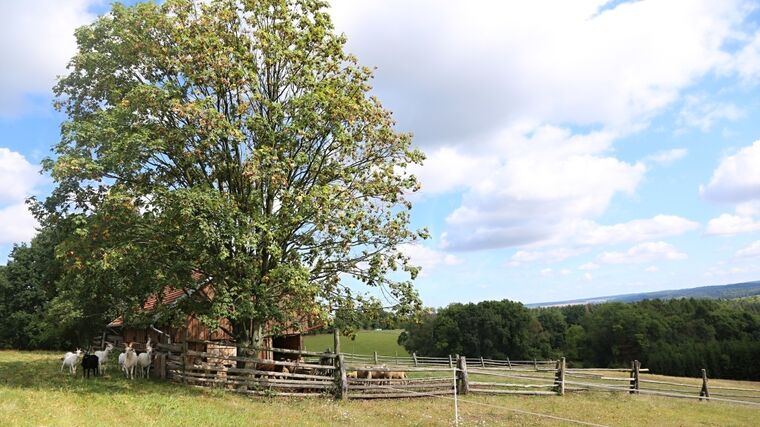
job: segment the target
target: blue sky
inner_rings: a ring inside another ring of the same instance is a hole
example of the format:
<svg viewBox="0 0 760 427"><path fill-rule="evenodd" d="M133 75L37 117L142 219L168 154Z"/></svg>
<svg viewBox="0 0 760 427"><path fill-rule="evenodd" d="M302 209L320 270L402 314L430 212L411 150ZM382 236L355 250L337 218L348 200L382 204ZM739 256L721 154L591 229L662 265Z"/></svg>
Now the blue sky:
<svg viewBox="0 0 760 427"><path fill-rule="evenodd" d="M526 303L727 283L760 279L760 141L760 14L757 3L737 1L542 2L454 2L383 0L341 0L333 2L332 12L337 29L349 36L348 48L363 64L377 67L373 91L395 115L400 130L414 132L416 145L427 154L427 162L415 171L423 185L421 193L413 195L413 226L430 228L432 239L402 248L424 269L416 284L426 305L441 306L450 302L508 298ZM11 2L0 30L0 110L0 264L5 262L14 242L29 241L36 225L22 204L28 195L45 196L53 184L38 173L39 163L57 139L62 116L51 109L51 88L74 51L73 29L107 10L106 2L86 0Z"/></svg>

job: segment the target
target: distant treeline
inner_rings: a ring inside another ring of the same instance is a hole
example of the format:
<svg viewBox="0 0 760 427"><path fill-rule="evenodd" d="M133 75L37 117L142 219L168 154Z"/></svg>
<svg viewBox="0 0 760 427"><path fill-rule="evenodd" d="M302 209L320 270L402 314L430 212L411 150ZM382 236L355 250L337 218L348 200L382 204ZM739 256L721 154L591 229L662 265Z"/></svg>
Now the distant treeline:
<svg viewBox="0 0 760 427"><path fill-rule="evenodd" d="M399 341L408 351L431 356L458 354L474 357L524 359L549 359L564 357L575 367L629 367L632 360L638 360L654 373L683 376L697 376L703 367L711 377L760 380L760 302L756 298L744 300L675 299L669 300L650 300L633 303L612 303L531 309L512 301L486 301L476 304L452 304L438 311L430 310L421 321L407 326Z"/></svg>

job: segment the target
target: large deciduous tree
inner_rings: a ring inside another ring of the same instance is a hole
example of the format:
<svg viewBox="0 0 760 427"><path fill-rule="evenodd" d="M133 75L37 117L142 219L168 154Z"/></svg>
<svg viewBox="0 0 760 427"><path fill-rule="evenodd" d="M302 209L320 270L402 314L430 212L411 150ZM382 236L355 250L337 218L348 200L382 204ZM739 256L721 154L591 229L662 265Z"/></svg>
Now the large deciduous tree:
<svg viewBox="0 0 760 427"><path fill-rule="evenodd" d="M411 283L418 271L399 250L400 245L425 236L425 231L410 230L407 195L419 186L406 167L421 162L424 155L411 148L411 135L395 131L391 113L369 94L372 71L344 51L345 37L335 32L323 1L315 0L168 0L163 4L143 3L130 7L115 4L110 13L77 30L78 51L56 88L57 105L67 116L54 157L44 164L58 184L40 215L46 222L67 222L77 230L60 248L65 270L63 285L88 289L94 295L109 295L118 313L128 315L147 297L169 287L182 287L191 296L207 283L212 283L213 299L191 299L172 308L196 315L213 327L220 318L230 319L235 339L244 344L256 343L265 322L285 320L300 312L325 319L329 314L379 302L351 289L350 282L381 288L398 312L419 308L419 298Z"/></svg>

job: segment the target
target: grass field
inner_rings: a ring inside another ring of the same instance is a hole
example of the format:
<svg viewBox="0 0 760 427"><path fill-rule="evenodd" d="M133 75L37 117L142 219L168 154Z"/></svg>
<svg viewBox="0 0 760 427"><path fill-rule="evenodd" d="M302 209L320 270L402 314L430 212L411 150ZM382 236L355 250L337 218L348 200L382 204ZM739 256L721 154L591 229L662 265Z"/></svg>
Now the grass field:
<svg viewBox="0 0 760 427"><path fill-rule="evenodd" d="M385 330L381 331L357 331L354 341L347 337L341 336L341 351L345 353L364 354L372 354L376 350L379 355L394 356L409 356L409 353L401 346L397 342L398 337L402 330ZM318 335L309 335L304 337L304 346L306 350L313 351L323 351L328 348L332 350L333 346L333 334L320 334Z"/></svg>
<svg viewBox="0 0 760 427"><path fill-rule="evenodd" d="M381 401L337 401L326 398L254 398L218 391L207 391L155 380L125 380L111 370L111 376L94 379L73 378L59 371L61 353L0 351L0 426L70 426L74 425L101 426L121 425L144 426L196 425L213 426L264 425L284 426L363 425L400 426L404 425L439 426L453 425L453 401L448 398L433 398ZM760 409L715 402L701 402L624 394L583 393L565 396L500 396L496 397L464 396L459 399L460 426L499 425L575 425L551 419L511 412L510 408L608 425L633 426L643 425L662 426L745 426L757 425Z"/></svg>

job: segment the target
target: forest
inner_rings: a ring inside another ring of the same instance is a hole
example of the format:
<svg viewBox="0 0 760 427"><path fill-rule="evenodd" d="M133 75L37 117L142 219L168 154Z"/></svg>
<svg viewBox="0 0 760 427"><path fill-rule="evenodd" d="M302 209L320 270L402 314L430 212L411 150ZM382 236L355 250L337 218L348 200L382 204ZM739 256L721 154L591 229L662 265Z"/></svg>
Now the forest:
<svg viewBox="0 0 760 427"><path fill-rule="evenodd" d="M529 309L520 303L507 300L464 304L455 303L439 310L429 310L420 322L409 324L398 340L408 351L426 355L439 356L458 354L474 357L524 359L550 359L566 357L571 367L629 367L632 360L638 360L653 373L680 376L697 376L703 367L712 378L760 380L760 301L756 298L729 300L690 299L649 300L633 303L610 303Z"/></svg>

